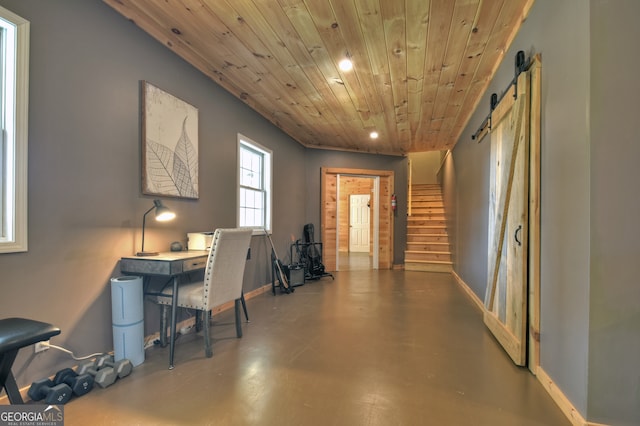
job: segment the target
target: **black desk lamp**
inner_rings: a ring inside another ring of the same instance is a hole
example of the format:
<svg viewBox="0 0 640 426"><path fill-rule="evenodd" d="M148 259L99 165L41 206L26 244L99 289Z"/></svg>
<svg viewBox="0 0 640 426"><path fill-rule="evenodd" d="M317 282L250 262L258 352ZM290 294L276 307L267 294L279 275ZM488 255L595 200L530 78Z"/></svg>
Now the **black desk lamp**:
<svg viewBox="0 0 640 426"><path fill-rule="evenodd" d="M157 252L145 252L144 247L146 217L148 213L155 209L155 217L157 221L167 221L171 220L175 218L175 213L163 205L160 200L156 199L153 206L148 210L144 213L143 217L142 232L142 244L141 251L136 254L138 256L154 256L160 254Z"/></svg>

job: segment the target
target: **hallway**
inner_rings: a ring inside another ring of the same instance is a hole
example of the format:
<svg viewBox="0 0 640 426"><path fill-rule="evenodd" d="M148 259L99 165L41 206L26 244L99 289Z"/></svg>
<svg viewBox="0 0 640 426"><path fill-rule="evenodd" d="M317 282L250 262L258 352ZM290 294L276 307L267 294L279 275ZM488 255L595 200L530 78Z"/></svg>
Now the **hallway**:
<svg viewBox="0 0 640 426"><path fill-rule="evenodd" d="M340 252L338 258L338 267L340 271L354 271L369 270L373 268L373 258L368 253L350 252Z"/></svg>
<svg viewBox="0 0 640 426"><path fill-rule="evenodd" d="M569 425L568 421L529 370L515 367L484 326L481 314L448 274L404 271L368 271L337 272L335 280L328 278L305 284L290 295L265 293L247 301L251 322L243 325L245 337L236 340L232 310L216 316L212 329L214 356L210 360L204 357L201 335L189 335L179 338L176 348L176 369L167 371L168 348L153 348L147 351L147 360L128 377L105 389L97 389L65 406L65 425L107 424L206 425L470 425L540 426Z"/></svg>

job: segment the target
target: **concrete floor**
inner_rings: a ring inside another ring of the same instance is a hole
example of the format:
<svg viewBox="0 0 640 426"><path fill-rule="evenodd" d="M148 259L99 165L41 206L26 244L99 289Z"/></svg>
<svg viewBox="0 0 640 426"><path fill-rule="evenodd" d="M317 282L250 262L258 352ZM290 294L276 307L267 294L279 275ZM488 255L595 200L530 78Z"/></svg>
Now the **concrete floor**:
<svg viewBox="0 0 640 426"><path fill-rule="evenodd" d="M483 325L481 314L448 274L402 271L357 270L336 273L336 279L326 278L297 287L295 293L273 295L269 292L247 301L251 323L244 324L244 338L236 339L232 310L215 316L212 330L214 357L205 358L200 334L182 336L176 344L176 369L168 370L168 348L147 349L146 361L129 376L104 389L97 388L82 398L74 399L65 406L65 425L436 425L549 426L570 424L533 375L526 369L516 367Z"/></svg>
<svg viewBox="0 0 640 426"><path fill-rule="evenodd" d="M338 258L338 269L341 271L346 271L367 270L372 269L373 265L373 261L371 256L367 253L340 252Z"/></svg>

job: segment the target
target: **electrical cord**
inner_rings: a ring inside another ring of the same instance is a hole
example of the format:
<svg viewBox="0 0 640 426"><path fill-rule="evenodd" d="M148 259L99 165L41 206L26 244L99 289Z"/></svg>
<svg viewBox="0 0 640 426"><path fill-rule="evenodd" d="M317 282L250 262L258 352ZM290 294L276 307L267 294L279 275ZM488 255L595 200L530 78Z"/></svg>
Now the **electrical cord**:
<svg viewBox="0 0 640 426"><path fill-rule="evenodd" d="M73 359L78 361L93 358L100 356L105 355L105 353L96 353L89 355L81 357L77 357L73 352L62 347L51 344L47 342L41 342L42 346L52 348L66 353L70 355Z"/></svg>

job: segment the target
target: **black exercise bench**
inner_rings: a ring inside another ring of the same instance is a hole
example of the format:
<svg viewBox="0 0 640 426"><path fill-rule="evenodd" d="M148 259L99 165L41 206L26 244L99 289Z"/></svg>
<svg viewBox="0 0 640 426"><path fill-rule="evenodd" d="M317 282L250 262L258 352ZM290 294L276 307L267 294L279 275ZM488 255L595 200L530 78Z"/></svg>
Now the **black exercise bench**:
<svg viewBox="0 0 640 426"><path fill-rule="evenodd" d="M38 342L45 341L56 335L60 334L61 330L50 324L33 320L21 318L8 318L0 320L0 393L4 387L11 404L24 404L11 369L18 352L21 348L32 345Z"/></svg>

